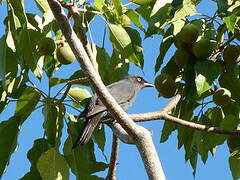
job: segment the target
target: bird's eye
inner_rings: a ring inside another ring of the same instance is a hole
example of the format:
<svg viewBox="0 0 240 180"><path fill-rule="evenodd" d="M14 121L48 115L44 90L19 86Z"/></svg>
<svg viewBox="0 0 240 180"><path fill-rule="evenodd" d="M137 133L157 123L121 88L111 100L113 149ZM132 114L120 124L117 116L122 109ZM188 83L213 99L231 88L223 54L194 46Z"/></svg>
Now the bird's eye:
<svg viewBox="0 0 240 180"><path fill-rule="evenodd" d="M138 77L137 80L139 82L143 81L142 80L142 78Z"/></svg>

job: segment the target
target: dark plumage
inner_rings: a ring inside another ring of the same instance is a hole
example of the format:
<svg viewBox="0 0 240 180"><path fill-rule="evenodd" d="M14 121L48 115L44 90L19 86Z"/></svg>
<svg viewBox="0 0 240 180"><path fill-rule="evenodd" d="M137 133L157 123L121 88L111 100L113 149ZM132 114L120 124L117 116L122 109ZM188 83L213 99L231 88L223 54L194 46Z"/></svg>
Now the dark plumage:
<svg viewBox="0 0 240 180"><path fill-rule="evenodd" d="M121 107L125 110L126 110L131 107L135 99L137 94L142 88L147 87L153 87L155 86L151 84L144 80L141 76L135 75L128 75L123 79L107 86L107 88L111 94ZM89 103L85 108L81 114L80 113L79 117L85 117L86 119L85 124L76 141L73 145L73 148L77 147L75 146L86 144L89 140L94 130L99 123L101 118L102 118L108 114L108 112L106 108L101 101L95 94L91 99Z"/></svg>

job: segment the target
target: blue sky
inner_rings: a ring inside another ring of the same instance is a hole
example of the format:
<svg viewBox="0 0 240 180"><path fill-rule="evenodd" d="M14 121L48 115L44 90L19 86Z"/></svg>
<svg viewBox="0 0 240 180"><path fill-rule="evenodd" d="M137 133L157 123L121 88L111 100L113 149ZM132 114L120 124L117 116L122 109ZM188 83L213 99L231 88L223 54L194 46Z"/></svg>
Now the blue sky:
<svg viewBox="0 0 240 180"><path fill-rule="evenodd" d="M159 143L163 122L164 121L157 121L140 123L146 128L153 131L153 139L161 161L165 173L168 180L174 180L179 179L190 180L194 179L192 175L192 169L189 162L185 163L183 148L177 151L177 136L175 131L166 143ZM41 138L43 134L42 129L43 117L40 110L33 113L27 121L23 124L18 140L19 145L17 151L12 155L9 167L4 175L3 174L2 180L13 180L21 178L29 169L30 165L26 156L26 152L30 149L35 139ZM120 148L119 159L117 169L117 174L118 180L126 180L131 179L146 180L147 176L139 154L135 146L120 143ZM218 148L214 158L210 155L206 164L203 164L199 157L197 172L195 180L212 179L226 180L231 179L231 174L228 165L228 159L229 153L225 144ZM131 65L130 74L139 74L145 77L150 82L154 82L154 67L156 58L159 53L160 36L154 36L143 41L144 54L145 58L145 66L143 71ZM139 113L159 110L169 101L168 99L158 98L158 94L156 90L152 88L147 88L142 90L139 94L135 104L129 111L129 113ZM103 22L98 18L91 28L94 42L97 44L101 43L101 33L103 33ZM198 6L198 10L211 15L216 7L215 2L205 0ZM71 65L65 66L61 72L57 72L55 76L66 78L75 70L80 69L76 61ZM6 7L4 2L0 7L0 36L4 33L5 28L3 24L3 20L6 15ZM105 149L105 153L109 160L112 132L106 127L107 137L107 145ZM12 115L15 105L10 105L3 114L0 115L0 121L5 120ZM36 8L33 0L29 0L25 1L27 12L36 12ZM100 152L96 152L99 160L104 160ZM41 83L35 81L37 84L42 85L47 82L45 77ZM166 58L169 58L169 55L173 53L173 48L168 54ZM99 173L102 175L106 173ZM71 179L75 179L72 176Z"/></svg>

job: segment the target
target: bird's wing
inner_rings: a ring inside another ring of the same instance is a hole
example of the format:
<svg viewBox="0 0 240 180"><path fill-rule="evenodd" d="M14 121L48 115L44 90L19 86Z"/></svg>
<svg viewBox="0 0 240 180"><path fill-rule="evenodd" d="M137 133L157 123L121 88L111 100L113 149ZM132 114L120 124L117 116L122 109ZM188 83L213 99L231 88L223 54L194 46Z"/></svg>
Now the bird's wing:
<svg viewBox="0 0 240 180"><path fill-rule="evenodd" d="M87 118L88 118L97 114L106 110L106 107L103 105L94 105L92 109L87 112L86 117Z"/></svg>

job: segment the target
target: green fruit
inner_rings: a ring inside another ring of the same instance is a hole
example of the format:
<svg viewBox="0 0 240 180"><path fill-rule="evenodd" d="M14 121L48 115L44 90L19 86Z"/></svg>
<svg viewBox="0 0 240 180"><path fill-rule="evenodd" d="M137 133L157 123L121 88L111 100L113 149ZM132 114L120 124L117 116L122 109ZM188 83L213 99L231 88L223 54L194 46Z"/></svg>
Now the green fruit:
<svg viewBox="0 0 240 180"><path fill-rule="evenodd" d="M197 26L196 26L193 24L188 24L184 26L181 30L179 34L180 40L185 43L192 44L196 41L199 35L199 32Z"/></svg>
<svg viewBox="0 0 240 180"><path fill-rule="evenodd" d="M91 97L91 95L85 88L74 87L70 88L70 89L68 93L68 97L69 96L75 100L79 102L80 102L87 98Z"/></svg>
<svg viewBox="0 0 240 180"><path fill-rule="evenodd" d="M231 93L228 89L222 88L220 88L216 90L213 95L213 99L214 103L220 106L224 106L230 103L231 101Z"/></svg>
<svg viewBox="0 0 240 180"><path fill-rule="evenodd" d="M174 56L174 60L179 67L182 68L186 68L188 61L190 58L189 54L185 51L181 49L177 49L177 51L176 51Z"/></svg>
<svg viewBox="0 0 240 180"><path fill-rule="evenodd" d="M212 54L213 50L213 43L209 40L211 39L208 39L204 38L194 43L192 49L193 47L193 54L199 59L207 58L208 57Z"/></svg>
<svg viewBox="0 0 240 180"><path fill-rule="evenodd" d="M125 14L124 13L121 17L121 23L123 27L130 27L131 25L131 21L129 17Z"/></svg>
<svg viewBox="0 0 240 180"><path fill-rule="evenodd" d="M166 98L169 98L174 96L176 92L176 87L177 87L175 82L173 78L169 75L165 73L163 73L161 74L155 78L155 86L156 88L160 94L162 96Z"/></svg>
<svg viewBox="0 0 240 180"><path fill-rule="evenodd" d="M227 46L224 50L223 54L223 58L225 63L229 63L231 64L236 62L236 63L240 61L240 47L238 46L232 45Z"/></svg>
<svg viewBox="0 0 240 180"><path fill-rule="evenodd" d="M84 101L87 99L91 97L91 95L85 88L73 87L72 89L71 87L67 95L72 99L77 102L80 103L85 106L87 104L84 104L88 101Z"/></svg>
<svg viewBox="0 0 240 180"><path fill-rule="evenodd" d="M76 59L75 56L72 51L70 47L68 46L70 45L66 45L62 47L59 47L57 50L57 51L56 55L58 60L60 63L65 65L70 64Z"/></svg>
<svg viewBox="0 0 240 180"><path fill-rule="evenodd" d="M48 56L48 55L52 55L55 50L56 46L54 41L50 38L46 37L48 38L44 38L39 41L38 41L37 45L37 49L41 55Z"/></svg>

